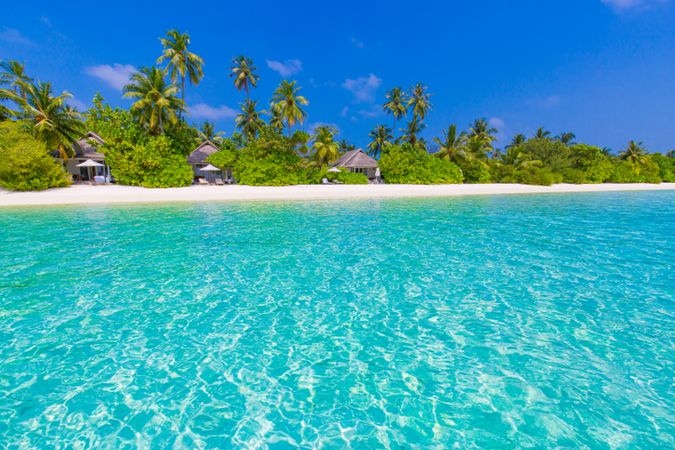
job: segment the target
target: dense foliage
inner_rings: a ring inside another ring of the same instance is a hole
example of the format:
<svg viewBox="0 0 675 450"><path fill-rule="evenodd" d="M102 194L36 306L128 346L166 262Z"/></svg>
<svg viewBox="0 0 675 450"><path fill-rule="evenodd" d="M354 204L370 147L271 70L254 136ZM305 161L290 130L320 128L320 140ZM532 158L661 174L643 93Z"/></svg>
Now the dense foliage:
<svg viewBox="0 0 675 450"><path fill-rule="evenodd" d="M6 121L0 123L0 186L6 189L19 191L40 190L56 187L62 187L70 184L70 179L60 163L48 154L46 145L34 137L30 130L30 125L24 122L16 122Z"/></svg>
<svg viewBox="0 0 675 450"><path fill-rule="evenodd" d="M461 183L463 178L460 170L454 163L439 158L435 158L419 146L415 146L407 143L402 145L393 145L386 147L379 163L382 175L388 183L407 184L432 184Z"/></svg>
<svg viewBox="0 0 675 450"><path fill-rule="evenodd" d="M327 173L327 169L321 172L321 179L326 178L330 181L345 184L368 184L368 178L364 174L358 173L353 173L343 169L340 173L328 172Z"/></svg>
<svg viewBox="0 0 675 450"><path fill-rule="evenodd" d="M186 186L192 183L193 175L191 167L187 162L184 147L168 134L156 136L145 132L142 127L129 112L104 103L102 97L98 96L94 99L94 106L87 115L87 127L97 133L104 139L105 143L100 149L106 156L106 162L110 167L116 181L122 184L157 188Z"/></svg>

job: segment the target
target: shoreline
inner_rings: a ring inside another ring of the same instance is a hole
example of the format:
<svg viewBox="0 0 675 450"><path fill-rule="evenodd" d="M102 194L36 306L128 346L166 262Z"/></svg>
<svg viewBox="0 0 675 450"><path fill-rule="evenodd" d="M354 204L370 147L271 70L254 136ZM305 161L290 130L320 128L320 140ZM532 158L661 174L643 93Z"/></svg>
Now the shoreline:
<svg viewBox="0 0 675 450"><path fill-rule="evenodd" d="M502 195L564 193L647 191L675 190L675 183L649 184L586 184L582 185L560 184L549 186L540 186L513 184L471 184L435 185L303 185L272 187L235 185L229 186L193 186L178 188L154 189L116 185L105 185L101 186L79 185L36 192L12 192L0 189L0 207L27 206L161 203L200 202L324 200L357 199L452 197L484 195Z"/></svg>

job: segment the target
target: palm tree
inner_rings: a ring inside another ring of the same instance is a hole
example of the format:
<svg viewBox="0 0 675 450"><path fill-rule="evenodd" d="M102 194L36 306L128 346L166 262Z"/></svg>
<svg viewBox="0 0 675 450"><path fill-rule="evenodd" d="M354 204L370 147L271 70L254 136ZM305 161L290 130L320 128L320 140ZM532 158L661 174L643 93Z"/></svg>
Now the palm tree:
<svg viewBox="0 0 675 450"><path fill-rule="evenodd" d="M235 87L240 91L243 89L246 93L247 98L249 95L249 89L252 87L256 87L259 79L259 76L255 73L256 69L251 58L241 55L232 59L233 65L229 76L233 79Z"/></svg>
<svg viewBox="0 0 675 450"><path fill-rule="evenodd" d="M419 119L423 120L430 109L431 109L430 96L427 92L427 87L418 82L411 90L410 97L408 101L408 107L412 108L413 117Z"/></svg>
<svg viewBox="0 0 675 450"><path fill-rule="evenodd" d="M576 137L575 133L569 132L561 132L556 138L557 140L566 145L573 145L575 144L574 140Z"/></svg>
<svg viewBox="0 0 675 450"><path fill-rule="evenodd" d="M165 38L159 38L164 48L161 56L157 60L158 65L167 60L167 68L170 79L175 84L180 77L181 85L181 100L185 102L185 82L187 77L191 85L197 85L203 77L203 72L202 67L204 63L202 58L188 50L190 39L188 34L172 29L167 32Z"/></svg>
<svg viewBox="0 0 675 450"><path fill-rule="evenodd" d="M412 117L414 118L408 122L406 129L401 129L404 133L401 139L405 142L415 145L420 141L418 136L421 131L427 126L416 117Z"/></svg>
<svg viewBox="0 0 675 450"><path fill-rule="evenodd" d="M492 144L496 139L495 134L498 130L490 125L488 121L484 118L476 119L470 127L468 135L466 139L468 149L470 154L475 157L485 157L488 152L492 151Z"/></svg>
<svg viewBox="0 0 675 450"><path fill-rule="evenodd" d="M334 127L326 125L317 126L314 133L314 142L312 146L314 153L313 157L314 161L320 164L328 164L338 159L340 155L338 143L334 141L334 137L337 132Z"/></svg>
<svg viewBox="0 0 675 450"><path fill-rule="evenodd" d="M257 102L247 98L244 103L240 103L240 108L241 112L235 117L235 126L240 129L244 135L249 140L254 140L260 130L265 124L261 116L265 111L260 112L256 110Z"/></svg>
<svg viewBox="0 0 675 450"><path fill-rule="evenodd" d="M619 159L628 161L632 163L636 163L640 164L644 162L646 157L647 152L642 142L637 142L630 140L626 149L619 155Z"/></svg>
<svg viewBox="0 0 675 450"><path fill-rule="evenodd" d="M439 150L436 154L437 157L448 160L453 161L464 158L465 157L464 142L466 135L464 132L457 134L457 128L455 124L451 124L446 130L443 130L443 139L437 138L432 139L439 145Z"/></svg>
<svg viewBox="0 0 675 450"><path fill-rule="evenodd" d="M84 125L78 112L64 102L73 96L65 91L55 97L52 92L51 84L47 82L40 82L36 85L30 84L25 86L26 101L23 105L23 115L32 123L35 136L46 144L49 150L57 149L64 159L72 155L72 144L84 134Z"/></svg>
<svg viewBox="0 0 675 450"><path fill-rule="evenodd" d="M165 71L156 67L143 68L131 75L129 84L124 87L124 98L137 99L131 106L131 111L141 124L147 127L152 134L164 133L165 123L175 124L178 120L177 114L184 110L184 102L176 96L178 89L175 84L165 82Z"/></svg>
<svg viewBox="0 0 675 450"><path fill-rule="evenodd" d="M514 135L511 141L506 147L508 149L517 147L525 143L527 139L525 135L521 133Z"/></svg>
<svg viewBox="0 0 675 450"><path fill-rule="evenodd" d="M369 136L372 140L367 146L370 155L375 158L379 158L379 157L387 146L391 145L393 137L392 133L390 128L385 125L377 125L369 134Z"/></svg>
<svg viewBox="0 0 675 450"><path fill-rule="evenodd" d="M27 90L33 81L25 72L25 65L15 60L6 61L0 62L0 85L6 85L11 90L25 100L27 96Z"/></svg>
<svg viewBox="0 0 675 450"><path fill-rule="evenodd" d="M391 114L394 119L392 130L396 130L396 121L406 116L407 110L408 97L401 87L393 87L386 95L387 102L383 105L383 109L387 114Z"/></svg>
<svg viewBox="0 0 675 450"><path fill-rule="evenodd" d="M345 153L349 151L355 150L355 145L351 143L350 143L345 139L343 139L339 141L339 149L340 153Z"/></svg>
<svg viewBox="0 0 675 450"><path fill-rule="evenodd" d="M309 151L308 143L312 137L306 132L301 130L297 130L290 136L290 141L293 148L298 152L303 155L307 155Z"/></svg>
<svg viewBox="0 0 675 450"><path fill-rule="evenodd" d="M297 123L302 124L307 114L301 107L309 104L308 100L304 97L298 94L300 87L297 87L297 81L290 82L284 79L275 91L271 102L272 108L276 109L282 120L286 122L289 133L292 127Z"/></svg>
<svg viewBox="0 0 675 450"><path fill-rule="evenodd" d="M671 150L667 152L666 155L669 158L675 158L675 150Z"/></svg>
<svg viewBox="0 0 675 450"><path fill-rule="evenodd" d="M282 133L284 126L283 120L279 109L272 106L269 111L270 117L268 122L269 126L273 129L278 133Z"/></svg>
<svg viewBox="0 0 675 450"><path fill-rule="evenodd" d="M539 127L537 131L534 136L534 138L539 139L546 139L550 136L550 132L546 130L542 127Z"/></svg>
<svg viewBox="0 0 675 450"><path fill-rule="evenodd" d="M198 139L200 143L204 141L210 141L214 143L218 144L222 143L225 133L221 131L217 132L215 131L215 127L213 123L206 120L202 125L201 129L198 132Z"/></svg>

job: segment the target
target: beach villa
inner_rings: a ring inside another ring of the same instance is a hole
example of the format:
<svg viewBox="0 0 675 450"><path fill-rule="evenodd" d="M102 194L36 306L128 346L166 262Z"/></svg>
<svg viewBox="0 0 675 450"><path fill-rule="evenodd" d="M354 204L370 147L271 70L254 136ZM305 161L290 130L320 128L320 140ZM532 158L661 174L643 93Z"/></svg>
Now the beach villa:
<svg viewBox="0 0 675 450"><path fill-rule="evenodd" d="M202 169L210 165L205 160L211 155L219 151L219 148L209 140L205 140L188 155L188 162L192 167L195 179L203 178L207 178L211 172L204 172ZM223 180L232 180L232 173L231 169L225 169L224 174L222 170L215 175L221 175Z"/></svg>
<svg viewBox="0 0 675 450"><path fill-rule="evenodd" d="M95 177L103 177L98 179L102 182L109 177L110 171L109 167L105 165L105 155L98 151L98 146L104 144L104 140L97 134L90 131L72 145L74 156L65 160L61 158L57 151L52 152L56 159L62 162L66 170L72 177L74 182L83 181L94 181Z"/></svg>
<svg viewBox="0 0 675 450"><path fill-rule="evenodd" d="M361 149L355 149L347 152L340 157L334 165L336 167L346 169L351 172L364 174L370 180L374 180L379 176L378 171L378 161L368 155Z"/></svg>

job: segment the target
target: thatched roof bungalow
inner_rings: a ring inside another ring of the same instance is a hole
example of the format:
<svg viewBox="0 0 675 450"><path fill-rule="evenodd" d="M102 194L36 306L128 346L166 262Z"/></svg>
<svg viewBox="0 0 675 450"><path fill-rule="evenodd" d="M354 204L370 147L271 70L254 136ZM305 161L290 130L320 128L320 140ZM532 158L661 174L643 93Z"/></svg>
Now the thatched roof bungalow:
<svg viewBox="0 0 675 450"><path fill-rule="evenodd" d="M346 169L354 173L361 173L365 175L370 179L376 178L376 173L378 166L378 162L367 154L361 149L358 149L349 151L342 155L334 165L336 167Z"/></svg>
<svg viewBox="0 0 675 450"><path fill-rule="evenodd" d="M203 173L201 169L205 167L209 164L206 160L209 156L219 151L219 147L209 140L205 140L189 154L187 159L189 164L192 166L195 178L205 177L207 174ZM232 174L231 169L223 170L223 175L226 180L232 180Z"/></svg>

